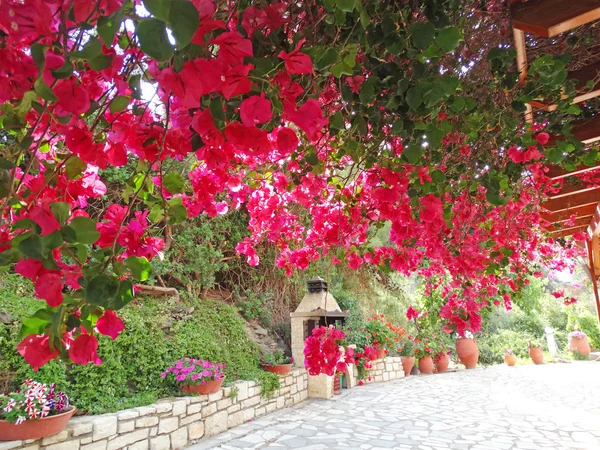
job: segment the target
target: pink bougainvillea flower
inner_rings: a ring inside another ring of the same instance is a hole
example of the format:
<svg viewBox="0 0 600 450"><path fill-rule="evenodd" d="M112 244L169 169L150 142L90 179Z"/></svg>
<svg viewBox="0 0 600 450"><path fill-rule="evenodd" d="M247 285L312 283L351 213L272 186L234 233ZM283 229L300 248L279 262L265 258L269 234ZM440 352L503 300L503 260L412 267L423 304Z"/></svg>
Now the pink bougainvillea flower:
<svg viewBox="0 0 600 450"><path fill-rule="evenodd" d="M69 357L73 363L84 365L90 363L98 365L102 364L102 360L98 356L97 352L98 346L98 342L96 337L88 334L80 334L71 344L68 351Z"/></svg>
<svg viewBox="0 0 600 450"><path fill-rule="evenodd" d="M295 131L290 128L286 127L282 127L277 131L277 135L276 142L277 147L282 154L286 155L290 154L295 151L299 144L299 140L297 135Z"/></svg>
<svg viewBox="0 0 600 450"><path fill-rule="evenodd" d="M360 87L364 81L365 77L361 75L357 75L350 77L350 76L345 78L346 83L348 84L350 88L354 93L359 94Z"/></svg>
<svg viewBox="0 0 600 450"><path fill-rule="evenodd" d="M549 142L550 136L549 134L545 132L540 132L542 133L538 133L535 137L536 141L541 145L545 145Z"/></svg>
<svg viewBox="0 0 600 450"><path fill-rule="evenodd" d="M234 31L229 31L221 34L209 42L213 44L219 45L218 56L228 63L233 64L239 64L243 63L243 57L253 57L252 42L248 39L243 38L242 35Z"/></svg>
<svg viewBox="0 0 600 450"><path fill-rule="evenodd" d="M267 13L254 6L250 6L244 10L242 17L242 26L246 32L247 36L250 37L257 31L264 28L268 24Z"/></svg>
<svg viewBox="0 0 600 450"><path fill-rule="evenodd" d="M289 74L311 74L313 70L312 62L310 56L299 51L306 39L301 39L296 46L291 52L287 53L285 51L281 51L278 55L278 57L284 60L286 69Z"/></svg>
<svg viewBox="0 0 600 450"><path fill-rule="evenodd" d="M50 207L48 203L45 203L41 206L35 206L29 214L29 218L42 228L41 235L45 236L54 232L60 229L60 223L56 219L52 213Z"/></svg>
<svg viewBox="0 0 600 450"><path fill-rule="evenodd" d="M553 292L552 293L553 296L558 299L559 298L564 297L564 290L560 289Z"/></svg>
<svg viewBox="0 0 600 450"><path fill-rule="evenodd" d="M259 96L255 95L247 98L240 104L240 115L243 125L252 126L267 122L272 119L271 102L264 97L264 92Z"/></svg>
<svg viewBox="0 0 600 450"><path fill-rule="evenodd" d="M101 318L97 322L96 327L99 332L104 335L109 336L114 340L118 337L119 333L125 329L124 322L118 317L114 311L110 310L106 310Z"/></svg>
<svg viewBox="0 0 600 450"><path fill-rule="evenodd" d="M35 292L36 296L46 301L50 307L56 307L62 304L64 298L63 295L62 290L64 286L60 272L53 271L51 272L47 272L39 276L35 284Z"/></svg>
<svg viewBox="0 0 600 450"><path fill-rule="evenodd" d="M54 90L55 95L59 98L58 106L64 111L79 115L84 113L90 109L90 96L84 87L78 84L72 79L67 79L58 84Z"/></svg>
<svg viewBox="0 0 600 450"><path fill-rule="evenodd" d="M32 259L23 259L18 262L15 266L15 271L24 277L34 281L37 277L40 271L43 267L41 261Z"/></svg>
<svg viewBox="0 0 600 450"><path fill-rule="evenodd" d="M409 306L407 309L406 314L406 318L409 320L414 320L418 319L419 315L419 313L413 306Z"/></svg>
<svg viewBox="0 0 600 450"><path fill-rule="evenodd" d="M27 336L18 344L17 349L19 353L36 372L41 367L58 356L60 352L56 349L52 351L49 344L49 337L46 335L32 335Z"/></svg>
<svg viewBox="0 0 600 450"><path fill-rule="evenodd" d="M428 194L421 198L420 201L422 208L420 216L421 220L425 222L437 222L443 219L443 204L441 199L432 194Z"/></svg>
<svg viewBox="0 0 600 450"><path fill-rule="evenodd" d="M306 103L302 105L298 111L296 111L294 105L288 102L284 102L284 111L287 118L305 132L310 140L312 141L316 140L321 130L329 124L329 120L323 117L322 111L318 101L315 99L309 99Z"/></svg>
<svg viewBox="0 0 600 450"><path fill-rule="evenodd" d="M251 83L247 76L250 71L255 67L251 64L241 65L232 67L225 72L221 78L222 82L221 91L226 99L229 100L235 96L245 94L251 90Z"/></svg>

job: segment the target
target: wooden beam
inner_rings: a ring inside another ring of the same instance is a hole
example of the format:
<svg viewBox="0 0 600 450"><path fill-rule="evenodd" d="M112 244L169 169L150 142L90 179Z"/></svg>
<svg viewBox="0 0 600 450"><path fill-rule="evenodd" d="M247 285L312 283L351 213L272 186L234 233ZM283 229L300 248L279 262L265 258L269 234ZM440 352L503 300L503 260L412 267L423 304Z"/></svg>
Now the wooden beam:
<svg viewBox="0 0 600 450"><path fill-rule="evenodd" d="M600 96L600 62L596 62L579 70L568 72L568 79L577 81L576 88L577 95L576 95L572 103L578 103ZM528 103L536 109L541 109L547 111L553 111L556 109L557 105L549 101L539 100L534 100ZM591 89L586 86L589 81L595 83ZM519 66L519 51L517 48L517 66Z"/></svg>
<svg viewBox="0 0 600 450"><path fill-rule="evenodd" d="M552 238L558 238L568 236L570 236L578 232L584 232L587 230L588 226L587 225L583 226L575 227L563 229L555 232L551 232L550 234Z"/></svg>
<svg viewBox="0 0 600 450"><path fill-rule="evenodd" d="M555 199L551 199L541 205L542 208L554 212L567 210L575 207L593 204L595 205L600 203L600 188L595 188L595 189Z"/></svg>
<svg viewBox="0 0 600 450"><path fill-rule="evenodd" d="M578 193L592 190L596 188L596 186L590 186L583 182L578 184L564 183L560 191L556 193L547 195L551 199L560 198Z"/></svg>
<svg viewBox="0 0 600 450"><path fill-rule="evenodd" d="M586 205L581 207L577 207L569 209L554 213L547 211L540 211L540 215L542 219L547 221L551 223L563 222L569 220L571 215L575 215L578 217L592 217L596 209L596 205L592 204L590 205Z"/></svg>
<svg viewBox="0 0 600 450"><path fill-rule="evenodd" d="M585 226L589 226L591 220L594 216L588 216L584 217L579 217L574 220L570 225L566 225L565 222L557 222L551 223L547 225L542 225L543 229L549 232L553 232L575 227Z"/></svg>
<svg viewBox="0 0 600 450"><path fill-rule="evenodd" d="M513 27L517 29L543 37L551 37L593 21L600 19L600 5L597 0L531 0L526 2L513 3L510 7Z"/></svg>
<svg viewBox="0 0 600 450"><path fill-rule="evenodd" d="M581 174L598 169L600 169L600 165L590 166L580 165L575 169L570 171L558 166L550 165L548 166L549 170L544 175L553 180L557 180L571 176Z"/></svg>
<svg viewBox="0 0 600 450"><path fill-rule="evenodd" d="M583 121L573 121L572 124L571 132L574 138L583 143L586 144L592 143L600 140L600 114L598 114L591 119ZM566 139L562 136L554 136L550 136L547 146L555 146L557 142Z"/></svg>
<svg viewBox="0 0 600 450"><path fill-rule="evenodd" d="M596 272L595 268L594 253L598 254L598 239L587 240L587 244L589 263L589 267L590 271L589 273L592 283L595 299L596 309L598 322L600 326L600 295L598 291L597 278Z"/></svg>

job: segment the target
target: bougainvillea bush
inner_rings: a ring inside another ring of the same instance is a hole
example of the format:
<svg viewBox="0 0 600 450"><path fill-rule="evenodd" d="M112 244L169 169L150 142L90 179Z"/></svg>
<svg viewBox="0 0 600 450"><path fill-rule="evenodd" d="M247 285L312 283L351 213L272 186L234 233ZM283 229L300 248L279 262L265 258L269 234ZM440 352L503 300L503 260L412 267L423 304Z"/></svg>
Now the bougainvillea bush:
<svg viewBox="0 0 600 450"><path fill-rule="evenodd" d="M27 420L39 419L58 414L65 411L70 405L68 396L62 392L56 391L56 385L48 385L27 379L21 385L17 391L5 394L0 394L0 419L19 424Z"/></svg>
<svg viewBox="0 0 600 450"><path fill-rule="evenodd" d="M266 241L279 250L277 266L288 273L321 258L356 268L364 264L425 277L429 289L441 289L446 302L442 316L461 333L480 328L480 309L498 298L506 304L539 262L561 270L580 248L541 236L537 206L551 186L544 173L548 161L570 167L581 162L593 163L596 154L569 138L550 149L548 135L581 111L568 106L575 84L564 84L565 59L546 55L541 63L532 62L528 84L518 87L504 1L383 2L376 0L241 1L229 0L4 0L0 5L0 267L31 279L44 306L24 323L19 351L35 369L58 356L78 364L98 363L98 333L116 339L124 327L118 312L134 298L136 284L147 280L153 258L160 258L173 239L172 227L202 213L212 217L243 207L248 213L250 235L236 246L252 266L260 263L255 247ZM126 165L134 170L118 202L106 202L102 170ZM524 100L537 97L561 99L558 108L530 126L523 122ZM388 244L371 248L370 237L385 225L390 229Z"/></svg>

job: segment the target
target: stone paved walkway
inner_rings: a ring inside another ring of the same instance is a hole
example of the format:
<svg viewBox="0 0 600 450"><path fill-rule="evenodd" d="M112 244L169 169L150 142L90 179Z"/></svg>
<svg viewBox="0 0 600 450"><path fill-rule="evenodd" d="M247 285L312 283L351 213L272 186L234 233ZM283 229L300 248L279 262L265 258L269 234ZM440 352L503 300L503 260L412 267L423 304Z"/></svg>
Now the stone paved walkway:
<svg viewBox="0 0 600 450"><path fill-rule="evenodd" d="M381 450L386 449L569 449L600 449L600 362L577 362L569 364L513 367L500 366L436 375L412 376L398 381L359 387L329 401L309 400L295 407L279 411L192 446L188 450L221 449L302 449L306 450L345 449Z"/></svg>

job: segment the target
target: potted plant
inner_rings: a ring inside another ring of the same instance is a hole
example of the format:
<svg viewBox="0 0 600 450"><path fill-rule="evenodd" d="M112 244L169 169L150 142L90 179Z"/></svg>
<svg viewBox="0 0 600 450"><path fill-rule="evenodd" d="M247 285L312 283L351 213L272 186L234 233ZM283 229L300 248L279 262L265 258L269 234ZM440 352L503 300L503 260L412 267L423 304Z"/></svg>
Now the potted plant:
<svg viewBox="0 0 600 450"><path fill-rule="evenodd" d="M0 441L14 441L41 438L58 433L64 430L69 420L77 409L69 403L69 399L65 393L57 391L54 384L47 385L27 378L16 391L6 394L0 394Z"/></svg>
<svg viewBox="0 0 600 450"><path fill-rule="evenodd" d="M387 351L387 347L390 347L394 341L396 334L393 330L391 324L385 320L385 316L381 314L373 316L371 320L370 319L364 327L371 336L373 346L378 350L377 359L381 359L384 358Z"/></svg>
<svg viewBox="0 0 600 450"><path fill-rule="evenodd" d="M420 372L426 374L433 374L434 365L432 356L434 353L432 346L432 342L427 338L416 338L414 342L416 353L416 358L418 358L418 367Z"/></svg>
<svg viewBox="0 0 600 450"><path fill-rule="evenodd" d="M449 358L451 351L446 349L446 347L440 344L440 349L434 357L434 365L435 363L437 373L443 373L447 371L449 364L450 359Z"/></svg>
<svg viewBox="0 0 600 450"><path fill-rule="evenodd" d="M291 372L293 365L294 361L293 357L285 355L280 349L277 349L272 352L263 355L261 359L261 365L264 370L277 374L282 375L287 375Z"/></svg>
<svg viewBox="0 0 600 450"><path fill-rule="evenodd" d="M402 365L405 376L409 376L413 367L415 363L415 354L419 350L414 348L414 343L413 339L410 335L407 339L402 342L402 346L397 350L401 357Z"/></svg>
<svg viewBox="0 0 600 450"><path fill-rule="evenodd" d="M504 361L507 366L515 366L517 361L517 358L510 349L506 349L505 351L504 349Z"/></svg>
<svg viewBox="0 0 600 450"><path fill-rule="evenodd" d="M224 364L190 358L185 358L179 360L161 374L161 378L181 385L182 392L187 394L191 393L195 393L203 395L211 394L219 391L224 381L225 376L224 372L225 366Z"/></svg>
<svg viewBox="0 0 600 450"><path fill-rule="evenodd" d="M478 361L479 355L479 350L476 342L473 338L473 336L468 330L462 336L459 334L456 341L456 352L459 359L466 369L472 369L476 367Z"/></svg>
<svg viewBox="0 0 600 450"><path fill-rule="evenodd" d="M534 341L529 341L528 347L529 349L530 356L533 361L536 365L543 364L543 353L540 344Z"/></svg>
<svg viewBox="0 0 600 450"><path fill-rule="evenodd" d="M587 335L581 331L576 330L568 333L569 341L569 350L573 352L578 351L582 356L587 356L591 353L591 349L587 339Z"/></svg>

